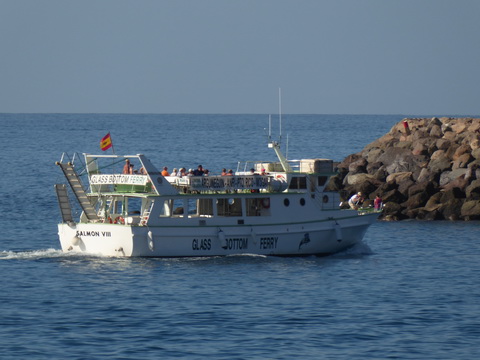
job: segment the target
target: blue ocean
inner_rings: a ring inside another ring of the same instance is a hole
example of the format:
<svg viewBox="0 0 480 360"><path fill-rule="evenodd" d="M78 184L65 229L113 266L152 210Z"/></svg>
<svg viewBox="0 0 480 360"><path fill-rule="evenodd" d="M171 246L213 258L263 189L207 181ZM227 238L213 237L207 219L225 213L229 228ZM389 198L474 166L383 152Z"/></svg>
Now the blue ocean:
<svg viewBox="0 0 480 360"><path fill-rule="evenodd" d="M345 252L328 257L284 258L252 256L165 259L135 258L107 258L61 253L57 233L60 214L52 184L63 181L61 172L55 164L63 153L100 153L99 140L110 132L115 153L125 155L144 153L158 166L194 168L199 164L217 174L224 168L236 169L237 161L276 159L266 144L270 126L267 115L124 114L0 114L0 139L2 175L0 181L0 359L445 359L480 359L480 222L377 222L369 229L362 244ZM386 133L403 115L283 115L281 128L276 114L271 121L272 138L280 139L289 159L328 158L339 161Z"/></svg>

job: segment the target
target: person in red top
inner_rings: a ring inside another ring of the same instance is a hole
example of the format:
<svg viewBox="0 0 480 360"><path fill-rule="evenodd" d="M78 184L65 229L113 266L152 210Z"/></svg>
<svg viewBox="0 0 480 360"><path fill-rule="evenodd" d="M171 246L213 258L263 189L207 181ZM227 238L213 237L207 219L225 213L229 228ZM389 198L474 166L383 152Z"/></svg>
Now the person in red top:
<svg viewBox="0 0 480 360"><path fill-rule="evenodd" d="M377 212L378 211L382 209L382 200L378 194L377 194L375 199L374 200L374 208Z"/></svg>
<svg viewBox="0 0 480 360"><path fill-rule="evenodd" d="M169 171L168 173L168 168L166 167L164 167L162 172L161 173L162 176L170 176Z"/></svg>
<svg viewBox="0 0 480 360"><path fill-rule="evenodd" d="M127 159L125 160L125 164L123 168L123 172L121 173L126 174L130 174L130 161L131 160Z"/></svg>

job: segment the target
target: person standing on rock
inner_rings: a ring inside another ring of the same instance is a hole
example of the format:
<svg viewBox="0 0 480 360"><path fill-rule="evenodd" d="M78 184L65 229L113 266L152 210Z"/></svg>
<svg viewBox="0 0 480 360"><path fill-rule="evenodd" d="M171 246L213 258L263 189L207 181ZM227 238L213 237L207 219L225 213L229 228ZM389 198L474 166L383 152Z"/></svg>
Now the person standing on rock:
<svg viewBox="0 0 480 360"><path fill-rule="evenodd" d="M359 193L353 195L349 200L348 203L353 210L354 208L356 211L363 202L363 197L361 192L357 192Z"/></svg>
<svg viewBox="0 0 480 360"><path fill-rule="evenodd" d="M380 211L382 208L382 200L378 194L377 194L375 199L374 200L374 210L376 211Z"/></svg>

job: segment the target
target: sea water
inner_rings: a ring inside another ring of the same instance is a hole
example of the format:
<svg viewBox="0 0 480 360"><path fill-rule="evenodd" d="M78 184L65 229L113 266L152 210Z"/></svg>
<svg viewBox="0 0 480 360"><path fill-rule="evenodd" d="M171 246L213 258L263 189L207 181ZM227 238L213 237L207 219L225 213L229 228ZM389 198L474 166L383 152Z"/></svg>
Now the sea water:
<svg viewBox="0 0 480 360"><path fill-rule="evenodd" d="M343 253L327 257L283 258L248 256L172 259L107 258L61 253L56 228L60 215L53 186L64 177L55 165L62 153L100 153L99 140L110 131L116 154L146 154L158 166L195 168L199 164L218 174L223 167L236 169L237 161L276 159L266 145L269 134L268 115L210 115L0 114L0 143L3 174L0 180L0 359L361 359L472 359L480 357L480 246L478 222L377 222L370 227L362 244ZM284 115L280 139L278 119L273 115L271 137L281 141L289 159L331 158L338 162L387 132L403 116L301 115Z"/></svg>

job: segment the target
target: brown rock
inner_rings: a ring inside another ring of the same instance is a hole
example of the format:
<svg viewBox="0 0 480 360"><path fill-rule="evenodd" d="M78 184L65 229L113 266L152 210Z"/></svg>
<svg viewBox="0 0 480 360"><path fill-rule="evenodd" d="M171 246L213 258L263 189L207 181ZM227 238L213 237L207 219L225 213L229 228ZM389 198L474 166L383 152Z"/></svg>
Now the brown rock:
<svg viewBox="0 0 480 360"><path fill-rule="evenodd" d="M412 179L412 172L397 172L399 173L394 173L389 175L386 180L387 182L391 182L392 181L398 184L407 179Z"/></svg>
<svg viewBox="0 0 480 360"><path fill-rule="evenodd" d="M443 138L451 141L455 141L455 139L457 135L455 132L451 131L447 131L449 130L445 131L444 130Z"/></svg>
<svg viewBox="0 0 480 360"><path fill-rule="evenodd" d="M465 145L460 145L455 151L455 152L452 157L452 160L456 160L461 156L467 153L471 153L471 149L469 145L463 144Z"/></svg>
<svg viewBox="0 0 480 360"><path fill-rule="evenodd" d="M468 164L472 161L473 158L470 153L465 153L461 155L457 158L457 159L453 161L452 168L453 170L461 168L466 168Z"/></svg>
<svg viewBox="0 0 480 360"><path fill-rule="evenodd" d="M461 209L461 215L464 219L469 220L475 220L480 219L480 200L471 200L469 201L465 201Z"/></svg>
<svg viewBox="0 0 480 360"><path fill-rule="evenodd" d="M361 158L357 160L350 163L349 168L348 166L349 173L353 175L353 174L364 173L366 172L367 160L363 158Z"/></svg>
<svg viewBox="0 0 480 360"><path fill-rule="evenodd" d="M428 167L431 171L436 172L441 172L446 171L451 169L451 165L452 165L450 160L446 155L444 151L440 150L439 150L432 155L432 160L429 162ZM438 155L434 158L433 155L437 155L436 154ZM443 153L438 153L441 152Z"/></svg>
<svg viewBox="0 0 480 360"><path fill-rule="evenodd" d="M415 184L415 182L409 178L402 181L398 184L398 190L401 194L407 198L409 197L409 188Z"/></svg>
<svg viewBox="0 0 480 360"><path fill-rule="evenodd" d="M470 185L466 188L465 192L467 200L480 200L480 180L478 179L473 181L472 181Z"/></svg>
<svg viewBox="0 0 480 360"><path fill-rule="evenodd" d="M461 176L462 176L466 175L467 169L463 168L462 169L458 169L450 171L446 171L441 174L440 177L439 185L443 187Z"/></svg>
<svg viewBox="0 0 480 360"><path fill-rule="evenodd" d="M439 181L440 175L440 171L431 171L433 170L426 168L422 168L416 180L417 183L425 183L430 182L430 183L434 182L438 183Z"/></svg>
<svg viewBox="0 0 480 360"><path fill-rule="evenodd" d="M414 142L412 153L414 155L428 155L428 148L425 144L420 142L416 142L415 144Z"/></svg>
<svg viewBox="0 0 480 360"><path fill-rule="evenodd" d="M429 198L429 199L425 205L425 209L428 211L432 211L436 210L440 208L442 204L441 203L441 199L443 195L441 192L437 192Z"/></svg>
<svg viewBox="0 0 480 360"><path fill-rule="evenodd" d="M424 182L422 183L416 183L409 188L408 193L408 197L410 197L420 192L426 192L429 196L430 197L436 192L434 184L431 182Z"/></svg>
<svg viewBox="0 0 480 360"><path fill-rule="evenodd" d="M402 214L403 207L402 209L401 205L395 202L384 202L383 214L385 218L386 217L388 216L395 217L395 219L400 219L405 218L405 215Z"/></svg>
<svg viewBox="0 0 480 360"><path fill-rule="evenodd" d="M440 126L436 124L434 125L433 125L430 131L429 135L433 137L440 138L443 136L443 133Z"/></svg>
<svg viewBox="0 0 480 360"><path fill-rule="evenodd" d="M435 145L439 151L440 150L446 151L451 145L451 141L448 140L443 138L439 138L435 143Z"/></svg>
<svg viewBox="0 0 480 360"><path fill-rule="evenodd" d="M460 219L461 209L464 203L464 199L452 199L441 205L441 206L438 210L443 216L446 220L450 220L455 221Z"/></svg>
<svg viewBox="0 0 480 360"><path fill-rule="evenodd" d="M413 209L423 207L426 203L429 198L429 195L425 192L420 192L408 198L409 199L400 205L408 209Z"/></svg>

